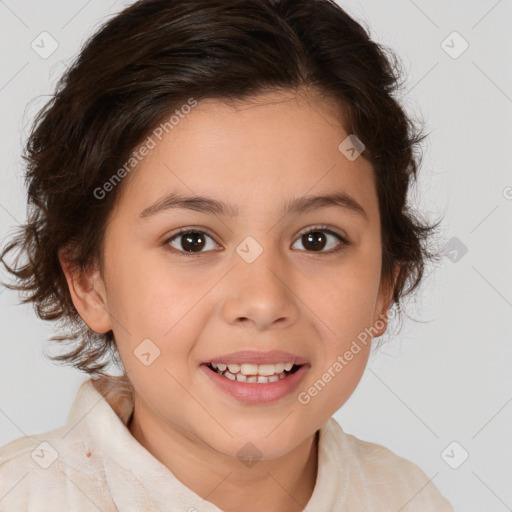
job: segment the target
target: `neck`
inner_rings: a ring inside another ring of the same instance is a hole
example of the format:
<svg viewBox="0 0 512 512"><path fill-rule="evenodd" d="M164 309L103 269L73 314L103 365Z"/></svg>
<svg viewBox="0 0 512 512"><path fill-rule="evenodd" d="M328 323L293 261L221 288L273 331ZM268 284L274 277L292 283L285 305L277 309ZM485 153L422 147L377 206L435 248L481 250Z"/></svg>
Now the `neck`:
<svg viewBox="0 0 512 512"><path fill-rule="evenodd" d="M161 420L144 413L138 413L143 406L136 401L133 414L128 424L128 428L135 439L172 472L179 481L202 498L212 503L225 512L259 512L263 510L270 512L294 512L303 511L310 499L316 483L317 469L319 431L307 438L290 452L276 459L255 461L251 464L244 464L237 458L229 457L215 450L189 433L167 425L162 425Z"/></svg>

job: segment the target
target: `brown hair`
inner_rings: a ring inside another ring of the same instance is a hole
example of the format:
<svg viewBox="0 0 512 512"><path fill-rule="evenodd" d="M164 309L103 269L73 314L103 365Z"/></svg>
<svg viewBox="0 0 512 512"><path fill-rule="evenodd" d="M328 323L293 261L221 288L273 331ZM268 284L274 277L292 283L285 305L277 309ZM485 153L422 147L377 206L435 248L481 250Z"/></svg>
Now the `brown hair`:
<svg viewBox="0 0 512 512"><path fill-rule="evenodd" d="M394 97L400 86L399 64L393 53L372 41L367 31L331 0L140 0L110 20L88 40L75 61L57 84L55 95L37 115L22 158L27 162L28 220L2 250L1 261L17 282L6 287L24 292L23 303L33 302L37 315L43 320L60 321L67 332L51 339L72 344L68 353L53 357L89 373L101 373L116 354L113 332L94 333L75 310L58 257L58 250L66 247L77 271L102 260L102 245L107 219L122 189L122 183L99 200L96 193L129 158L132 152L159 123L190 98L203 99L243 100L259 93L306 87L336 101L345 116L339 121L366 146L363 156L369 160L375 171L382 228L382 279L391 282L395 264L400 264L392 301L400 307L400 300L415 289L421 281L427 258L438 258L425 244L436 226L425 225L406 203L409 186L420 165L416 145L424 138ZM13 267L6 263L5 257L13 249L20 251ZM28 258L24 265L18 263L21 254Z"/></svg>

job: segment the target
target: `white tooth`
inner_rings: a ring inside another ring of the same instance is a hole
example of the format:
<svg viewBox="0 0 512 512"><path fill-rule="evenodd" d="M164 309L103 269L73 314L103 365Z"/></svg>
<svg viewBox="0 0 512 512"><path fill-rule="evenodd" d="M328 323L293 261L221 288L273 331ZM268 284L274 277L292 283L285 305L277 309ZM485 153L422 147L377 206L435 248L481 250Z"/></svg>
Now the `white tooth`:
<svg viewBox="0 0 512 512"><path fill-rule="evenodd" d="M215 363L211 363L211 366L215 369L217 369L217 364Z"/></svg>
<svg viewBox="0 0 512 512"><path fill-rule="evenodd" d="M258 375L257 380L258 383L268 383L268 377L264 376L262 376Z"/></svg>
<svg viewBox="0 0 512 512"><path fill-rule="evenodd" d="M286 377L286 374L285 373L281 373L280 372L279 377L280 380Z"/></svg>
<svg viewBox="0 0 512 512"><path fill-rule="evenodd" d="M235 380L236 379L235 375L231 374L231 373L227 371L224 373L224 377L226 377L231 380Z"/></svg>
<svg viewBox="0 0 512 512"><path fill-rule="evenodd" d="M232 364L228 364L227 366L230 372L234 374L238 373L240 370L240 366L239 364L231 363Z"/></svg>
<svg viewBox="0 0 512 512"><path fill-rule="evenodd" d="M237 373L236 378L236 380L242 382L246 382L247 378L246 376L241 373Z"/></svg>
<svg viewBox="0 0 512 512"><path fill-rule="evenodd" d="M257 383L257 381L258 377L256 376L249 376L251 377L247 377L247 382L250 383Z"/></svg>
<svg viewBox="0 0 512 512"><path fill-rule="evenodd" d="M268 376L272 375L276 373L276 368L274 364L262 364L258 366L258 371L256 372L260 375L264 376Z"/></svg>
<svg viewBox="0 0 512 512"><path fill-rule="evenodd" d="M280 380L278 375L273 375L268 377L268 382L274 382Z"/></svg>
<svg viewBox="0 0 512 512"><path fill-rule="evenodd" d="M226 364L222 363L218 363L216 367L217 368L221 371L222 371L226 370L227 366Z"/></svg>
<svg viewBox="0 0 512 512"><path fill-rule="evenodd" d="M293 363L286 363L284 366L284 370L286 371L290 371L292 369L293 365Z"/></svg>
<svg viewBox="0 0 512 512"><path fill-rule="evenodd" d="M285 364L283 363L279 363L275 364L275 372L278 374L282 373L284 370Z"/></svg>
<svg viewBox="0 0 512 512"><path fill-rule="evenodd" d="M247 375L256 375L258 372L258 365L245 363L241 365L241 369L240 370L242 374Z"/></svg>

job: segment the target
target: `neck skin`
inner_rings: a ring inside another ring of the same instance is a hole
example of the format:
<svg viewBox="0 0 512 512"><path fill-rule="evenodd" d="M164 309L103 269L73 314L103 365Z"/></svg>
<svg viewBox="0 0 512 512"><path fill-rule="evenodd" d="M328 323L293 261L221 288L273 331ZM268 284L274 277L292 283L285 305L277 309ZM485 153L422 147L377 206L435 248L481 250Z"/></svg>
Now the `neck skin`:
<svg viewBox="0 0 512 512"><path fill-rule="evenodd" d="M143 402L138 400L135 393L135 405L133 414L127 426L134 438L171 471L176 478L202 498L212 503L225 512L260 512L264 510L268 512L302 512L311 498L315 486L318 467L318 431L287 454L277 459L269 460L259 460L249 467L245 466L240 460L229 457L215 451L187 433L164 425L146 409Z"/></svg>

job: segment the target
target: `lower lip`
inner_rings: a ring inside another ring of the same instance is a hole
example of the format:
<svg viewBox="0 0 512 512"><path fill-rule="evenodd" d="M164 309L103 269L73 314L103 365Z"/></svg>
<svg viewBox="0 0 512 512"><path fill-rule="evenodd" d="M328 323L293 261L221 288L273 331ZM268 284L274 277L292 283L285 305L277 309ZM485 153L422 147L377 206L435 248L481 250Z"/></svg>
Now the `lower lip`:
<svg viewBox="0 0 512 512"><path fill-rule="evenodd" d="M200 368L221 390L233 396L239 401L250 404L266 403L278 400L290 394L299 385L310 366L309 364L305 364L292 374L288 374L285 378L274 382L264 383L246 383L228 379L210 368L205 364L201 364Z"/></svg>

